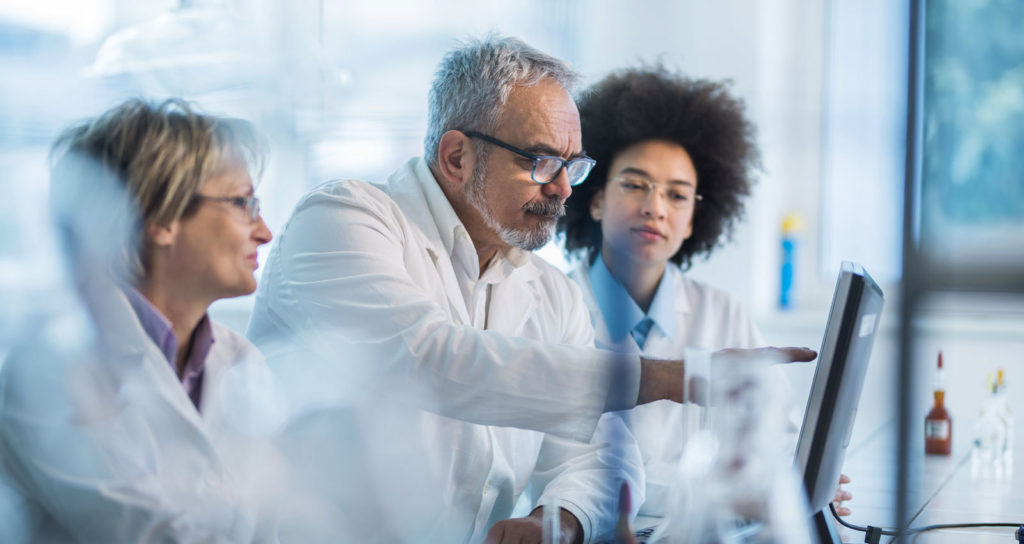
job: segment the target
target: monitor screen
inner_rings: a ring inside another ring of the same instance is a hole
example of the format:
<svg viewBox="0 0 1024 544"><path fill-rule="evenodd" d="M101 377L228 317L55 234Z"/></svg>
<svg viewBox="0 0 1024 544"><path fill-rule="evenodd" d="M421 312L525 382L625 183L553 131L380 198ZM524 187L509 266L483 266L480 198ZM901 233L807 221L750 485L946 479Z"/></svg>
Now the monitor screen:
<svg viewBox="0 0 1024 544"><path fill-rule="evenodd" d="M803 478L812 513L819 513L827 508L834 495L855 419L872 347L884 301L883 293L875 282L860 265L850 262L843 262L836 285L824 337L817 364L797 445L795 466Z"/></svg>

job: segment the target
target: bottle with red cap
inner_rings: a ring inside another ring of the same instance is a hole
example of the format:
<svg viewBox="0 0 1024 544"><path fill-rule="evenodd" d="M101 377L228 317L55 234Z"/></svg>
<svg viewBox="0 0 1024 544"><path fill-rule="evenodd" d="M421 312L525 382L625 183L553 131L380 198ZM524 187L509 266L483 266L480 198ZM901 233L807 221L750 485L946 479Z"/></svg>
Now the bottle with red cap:
<svg viewBox="0 0 1024 544"><path fill-rule="evenodd" d="M933 395L934 399L933 406L925 418L925 450L927 454L933 454L950 455L952 442L952 425L951 418L944 405L945 389L943 375L943 357L940 350L938 357L935 386Z"/></svg>

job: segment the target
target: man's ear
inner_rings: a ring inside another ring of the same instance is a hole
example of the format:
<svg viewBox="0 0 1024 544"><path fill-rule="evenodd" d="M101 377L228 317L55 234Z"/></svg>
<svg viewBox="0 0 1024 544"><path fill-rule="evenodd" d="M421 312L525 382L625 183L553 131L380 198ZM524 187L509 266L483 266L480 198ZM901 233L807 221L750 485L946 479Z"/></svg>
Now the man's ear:
<svg viewBox="0 0 1024 544"><path fill-rule="evenodd" d="M600 222L603 217L603 204L604 190L602 189L596 192L592 197L590 203L590 215L595 222Z"/></svg>
<svg viewBox="0 0 1024 544"><path fill-rule="evenodd" d="M471 179L475 164L476 156L473 147L470 143L470 138L460 131L450 130L443 134L440 141L438 151L438 168L443 182L460 187Z"/></svg>
<svg viewBox="0 0 1024 544"><path fill-rule="evenodd" d="M168 226L163 226L153 222L147 224L145 229L148 242L151 247L166 247L174 244L179 228L179 221L175 220Z"/></svg>

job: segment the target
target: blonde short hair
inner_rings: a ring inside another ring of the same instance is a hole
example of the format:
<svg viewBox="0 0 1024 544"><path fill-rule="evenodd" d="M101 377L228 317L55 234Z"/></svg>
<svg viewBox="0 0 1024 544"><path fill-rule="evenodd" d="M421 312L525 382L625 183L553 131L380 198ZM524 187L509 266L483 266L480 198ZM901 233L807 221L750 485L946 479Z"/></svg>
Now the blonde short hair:
<svg viewBox="0 0 1024 544"><path fill-rule="evenodd" d="M95 118L68 128L57 139L50 154L55 164L70 156L93 161L111 172L123 186L127 196L134 204L140 228L126 252L128 270L138 277L146 275L147 249L142 233L147 224L165 226L194 212L196 205L195 197L204 183L240 161L251 169L257 178L262 169L268 145L248 121L201 114L183 100L171 99L155 104L139 99L131 99ZM55 178L61 169L54 167Z"/></svg>

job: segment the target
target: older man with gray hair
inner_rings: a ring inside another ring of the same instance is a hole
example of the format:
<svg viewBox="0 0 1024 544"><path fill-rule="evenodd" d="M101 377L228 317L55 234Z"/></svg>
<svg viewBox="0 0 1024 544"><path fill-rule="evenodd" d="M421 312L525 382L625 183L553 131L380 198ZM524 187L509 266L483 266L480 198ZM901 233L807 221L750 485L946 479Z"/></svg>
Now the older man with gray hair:
<svg viewBox="0 0 1024 544"><path fill-rule="evenodd" d="M534 504L560 504L563 542L583 542L613 529L621 482L641 491L643 478L634 444L590 443L601 414L661 399L684 402L684 361L651 361L592 348L593 334L578 288L558 270L530 252L548 242L573 185L583 182L594 163L582 150L579 117L570 91L577 76L566 64L515 39L488 37L451 51L442 62L430 92L425 157L410 160L380 185L350 180L326 183L302 198L271 253L247 333L282 376L292 371L303 350L332 364L371 366L381 379L373 383L380 404L417 398L415 443L438 485L426 507L448 510L443 534L475 542L541 542L540 510L524 518L508 519L528 480L541 494ZM807 351L783 351L792 358L812 357Z"/></svg>

